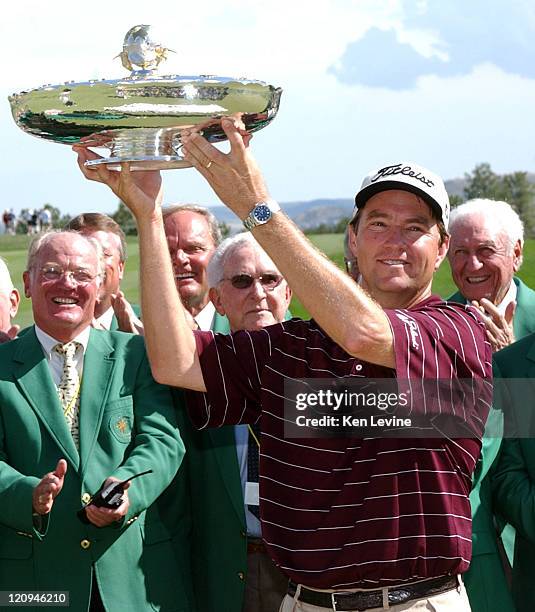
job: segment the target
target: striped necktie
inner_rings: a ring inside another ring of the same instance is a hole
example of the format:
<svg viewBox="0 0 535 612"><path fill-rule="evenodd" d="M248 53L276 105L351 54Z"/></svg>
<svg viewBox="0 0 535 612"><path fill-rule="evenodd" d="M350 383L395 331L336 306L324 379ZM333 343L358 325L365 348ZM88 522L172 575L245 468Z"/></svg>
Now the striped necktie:
<svg viewBox="0 0 535 612"><path fill-rule="evenodd" d="M82 345L76 342L70 342L65 344L57 344L53 350L63 358L63 368L61 378L57 388L59 399L61 403L66 421L75 443L78 448L79 444L79 403L80 379L74 358L77 347Z"/></svg>

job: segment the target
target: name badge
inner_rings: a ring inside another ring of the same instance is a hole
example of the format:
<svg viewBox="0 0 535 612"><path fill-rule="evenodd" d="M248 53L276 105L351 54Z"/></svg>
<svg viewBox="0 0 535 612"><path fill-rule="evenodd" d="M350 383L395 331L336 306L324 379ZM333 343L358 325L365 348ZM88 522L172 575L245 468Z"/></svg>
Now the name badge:
<svg viewBox="0 0 535 612"><path fill-rule="evenodd" d="M259 506L259 482L246 482L245 497L244 501L246 505L250 505Z"/></svg>

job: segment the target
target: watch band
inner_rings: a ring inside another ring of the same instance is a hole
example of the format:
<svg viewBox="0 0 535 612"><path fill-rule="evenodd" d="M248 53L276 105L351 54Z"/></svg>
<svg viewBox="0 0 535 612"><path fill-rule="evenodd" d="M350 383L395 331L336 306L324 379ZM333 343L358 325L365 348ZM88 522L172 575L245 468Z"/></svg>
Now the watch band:
<svg viewBox="0 0 535 612"><path fill-rule="evenodd" d="M258 226L267 223L272 217L273 213L280 211L281 209L280 205L275 200L269 199L268 200L257 202L243 222L244 227L249 231Z"/></svg>

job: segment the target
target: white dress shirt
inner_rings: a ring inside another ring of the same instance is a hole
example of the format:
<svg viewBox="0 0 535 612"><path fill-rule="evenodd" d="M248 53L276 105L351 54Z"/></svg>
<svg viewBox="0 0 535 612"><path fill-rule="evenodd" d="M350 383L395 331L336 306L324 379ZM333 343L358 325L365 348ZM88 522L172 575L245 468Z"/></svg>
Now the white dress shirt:
<svg viewBox="0 0 535 612"><path fill-rule="evenodd" d="M109 331L111 326L112 320L114 316L114 312L113 307L110 306L101 316L96 319L99 325L103 328Z"/></svg>
<svg viewBox="0 0 535 612"><path fill-rule="evenodd" d="M208 303L194 318L200 330L205 331L209 331L212 327L215 314L215 308L212 302L210 300Z"/></svg>
<svg viewBox="0 0 535 612"><path fill-rule="evenodd" d="M64 362L63 357L53 350L56 344L65 344L52 337L35 325L35 331L37 338L41 345L46 358L54 382L57 387L60 383L63 370ZM90 332L90 326L87 326L80 334L70 341L77 342L82 346L78 346L74 357L78 373L81 380L83 369L83 363L84 355L88 345Z"/></svg>
<svg viewBox="0 0 535 612"><path fill-rule="evenodd" d="M505 296L501 302L496 306L500 314L504 315L507 307L511 302L516 301L517 293L517 287L515 281L511 280L510 286Z"/></svg>

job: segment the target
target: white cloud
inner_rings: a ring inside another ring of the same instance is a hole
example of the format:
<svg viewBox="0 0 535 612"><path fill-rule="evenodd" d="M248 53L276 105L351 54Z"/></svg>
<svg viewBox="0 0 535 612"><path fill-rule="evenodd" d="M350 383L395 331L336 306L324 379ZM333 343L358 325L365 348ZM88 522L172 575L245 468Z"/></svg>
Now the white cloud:
<svg viewBox="0 0 535 612"><path fill-rule="evenodd" d="M198 2L191 10L182 3L152 3L149 10L146 0L133 0L126 5L122 3L107 3L105 7L75 5L65 0L59 0L47 6L36 0L23 0L15 5L10 3L3 11L2 40L4 60L9 49L13 52L12 61L3 63L4 82L12 88L38 86L45 82L121 76L125 73L119 61L111 59L120 51L124 35L131 26L140 23L149 23L158 28L163 42L178 52L170 57L165 70L185 74L205 73L275 79L297 74L313 74L323 71L341 55L347 43L360 37L370 26L390 23L399 14L400 0L377 2L370 0L292 0L235 0Z"/></svg>

